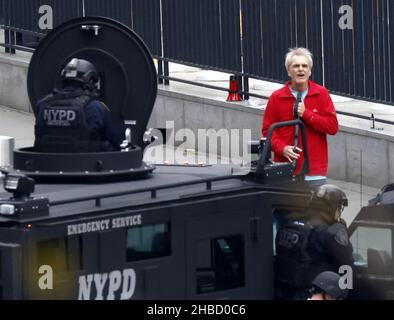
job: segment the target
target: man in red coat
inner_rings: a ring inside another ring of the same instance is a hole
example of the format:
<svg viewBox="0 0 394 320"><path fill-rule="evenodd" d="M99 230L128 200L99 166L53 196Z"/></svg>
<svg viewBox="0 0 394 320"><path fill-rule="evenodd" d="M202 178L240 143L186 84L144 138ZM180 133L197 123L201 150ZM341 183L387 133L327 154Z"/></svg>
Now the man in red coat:
<svg viewBox="0 0 394 320"><path fill-rule="evenodd" d="M285 66L291 80L280 89L272 93L265 110L262 129L263 136L266 137L269 129L272 124L296 119L293 111L296 100L298 98L297 116L303 121L306 129L307 143L310 165L310 170L309 174L305 176L305 180L313 187L325 184L326 180L328 164L328 155L327 134L334 135L338 132L338 123L334 106L327 89L309 80L313 65L313 61L311 52L304 48L295 48L288 51L285 60ZM274 131L271 142L275 162L292 162L297 159L297 162L294 174L299 175L304 161L303 150L303 142L300 135L298 146L295 146L295 127L282 127Z"/></svg>

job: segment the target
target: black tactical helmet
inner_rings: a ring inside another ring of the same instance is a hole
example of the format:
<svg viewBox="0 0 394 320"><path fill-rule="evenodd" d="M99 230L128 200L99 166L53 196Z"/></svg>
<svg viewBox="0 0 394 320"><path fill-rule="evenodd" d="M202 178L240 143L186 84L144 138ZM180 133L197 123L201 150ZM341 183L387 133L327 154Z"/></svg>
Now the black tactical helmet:
<svg viewBox="0 0 394 320"><path fill-rule="evenodd" d="M98 89L97 86L99 79L99 75L97 70L95 66L90 62L86 60L74 58L69 62L68 62L62 71L60 76L63 85L71 81L74 81L82 84L85 89L89 89L91 90Z"/></svg>
<svg viewBox="0 0 394 320"><path fill-rule="evenodd" d="M337 208L343 209L344 207L348 205L348 200L345 193L341 190L338 186L330 184L326 184L316 188L312 193L311 204L313 204L327 208L329 212L334 213Z"/></svg>
<svg viewBox="0 0 394 320"><path fill-rule="evenodd" d="M339 300L346 299L348 293L348 289L341 289L339 281L340 281L340 277L337 273L330 271L324 271L316 276L314 280L312 281L312 285L315 287L313 291L318 292L322 292L328 294L334 298Z"/></svg>

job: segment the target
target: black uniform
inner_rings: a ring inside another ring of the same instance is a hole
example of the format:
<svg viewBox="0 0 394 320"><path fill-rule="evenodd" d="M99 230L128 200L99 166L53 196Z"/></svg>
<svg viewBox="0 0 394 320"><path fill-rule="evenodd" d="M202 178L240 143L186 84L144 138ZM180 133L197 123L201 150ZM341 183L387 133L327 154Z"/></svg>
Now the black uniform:
<svg viewBox="0 0 394 320"><path fill-rule="evenodd" d="M295 298L303 299L307 297L307 291L311 286L313 279L322 272L327 270L337 272L342 265L353 265L352 246L349 240L345 224L343 221L339 222L329 221L316 213L312 213L304 218L295 220L291 219L284 223L278 231L276 238L276 251L275 272L276 280L281 292L278 294L284 298Z"/></svg>
<svg viewBox="0 0 394 320"><path fill-rule="evenodd" d="M37 117L35 129L36 140L35 141L35 150L42 152L89 152L110 151L119 150L121 144L124 139L125 126L121 119L113 119L108 109L99 101L90 95L88 91L73 87L68 87L61 90L56 90L37 103Z"/></svg>

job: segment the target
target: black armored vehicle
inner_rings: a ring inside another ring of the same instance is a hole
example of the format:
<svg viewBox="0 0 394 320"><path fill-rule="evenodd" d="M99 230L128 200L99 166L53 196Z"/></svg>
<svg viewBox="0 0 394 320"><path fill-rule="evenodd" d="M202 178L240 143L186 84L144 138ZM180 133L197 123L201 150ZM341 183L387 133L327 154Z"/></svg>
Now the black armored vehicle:
<svg viewBox="0 0 394 320"><path fill-rule="evenodd" d="M123 117L129 125L129 138L122 151L81 153L53 153L37 152L34 147L14 150L14 167L0 169L4 174L0 191L0 297L4 299L275 299L273 221L275 216L296 210L306 210L310 191L303 182L292 177L293 164L274 164L269 161L271 134L276 128L288 125L298 125L306 142L303 123L298 120L273 125L266 140L258 144L259 158L244 175L235 175L229 166L147 164L143 162L144 135L157 93L156 72L152 57L141 39L123 24L104 18L83 18L70 21L52 31L42 41L32 57L28 77L28 91L32 106L53 88L58 74L70 57L91 60L100 70L102 95L113 113ZM394 289L392 257L393 241L393 204L363 208L350 227L357 265L355 277L362 287L360 298L392 298ZM304 172L308 171L308 154L305 148Z"/></svg>

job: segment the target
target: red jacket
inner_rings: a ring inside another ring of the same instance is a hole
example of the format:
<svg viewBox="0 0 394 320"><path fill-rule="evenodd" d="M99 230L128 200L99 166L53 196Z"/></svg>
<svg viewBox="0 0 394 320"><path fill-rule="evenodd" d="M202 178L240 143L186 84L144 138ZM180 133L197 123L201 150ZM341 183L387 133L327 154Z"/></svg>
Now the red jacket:
<svg viewBox="0 0 394 320"><path fill-rule="evenodd" d="M309 89L307 95L304 100L306 110L302 118L306 128L307 143L310 165L310 171L308 175L317 175L326 176L328 164L328 148L326 134L335 135L338 131L338 123L334 106L327 89L309 80ZM270 127L273 123L285 121L294 120L293 109L295 101L295 97L291 92L289 86L291 82L288 82L285 86L280 89L273 92L269 99L264 115L262 130L263 136L266 137ZM271 138L272 148L275 156L273 161L280 162L288 162L282 153L285 146L290 145L294 145L294 140L295 126L290 127L283 127L275 130ZM295 175L300 173L304 158L302 152L296 166ZM299 147L304 150L301 135L301 130L299 130Z"/></svg>

